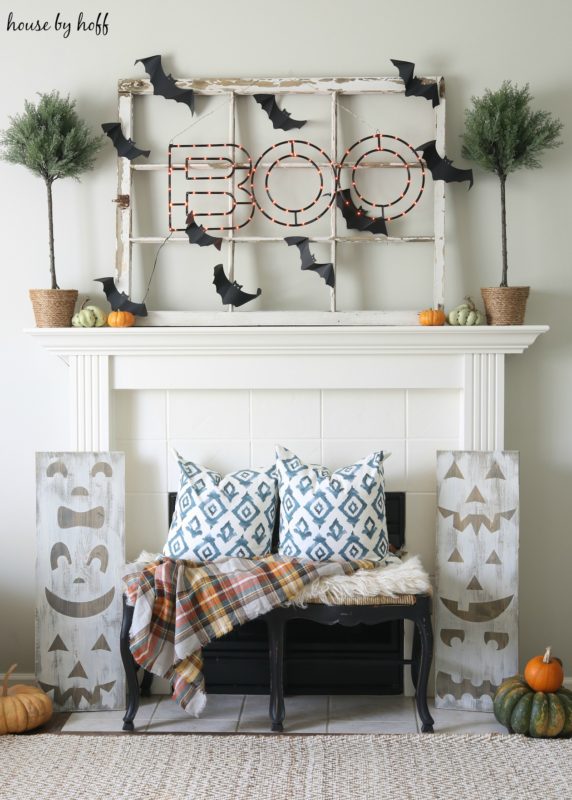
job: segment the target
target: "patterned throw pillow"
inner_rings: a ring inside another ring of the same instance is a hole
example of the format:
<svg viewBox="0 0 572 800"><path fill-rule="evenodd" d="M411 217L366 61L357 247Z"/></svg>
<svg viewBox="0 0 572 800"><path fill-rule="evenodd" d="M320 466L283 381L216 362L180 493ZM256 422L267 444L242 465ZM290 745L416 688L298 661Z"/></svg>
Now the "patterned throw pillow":
<svg viewBox="0 0 572 800"><path fill-rule="evenodd" d="M329 560L384 559L388 551L383 464L384 452L374 453L356 463L331 473L325 467L305 464L295 455L284 447L276 448L280 506L280 538L279 553L293 557L305 557L316 561Z"/></svg>
<svg viewBox="0 0 572 800"><path fill-rule="evenodd" d="M245 469L222 476L195 463L184 459L176 452L180 470L180 486L167 542L163 553L171 558L198 561L212 561L229 556L250 558L270 553L277 503L277 483L274 465L266 470L253 468Z"/></svg>

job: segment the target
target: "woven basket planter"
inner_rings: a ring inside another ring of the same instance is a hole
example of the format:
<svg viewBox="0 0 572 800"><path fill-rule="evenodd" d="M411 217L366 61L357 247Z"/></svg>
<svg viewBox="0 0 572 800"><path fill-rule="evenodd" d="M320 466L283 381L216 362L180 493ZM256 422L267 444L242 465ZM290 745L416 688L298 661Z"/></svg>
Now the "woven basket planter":
<svg viewBox="0 0 572 800"><path fill-rule="evenodd" d="M32 304L37 327L70 327L78 295L78 290L63 290L59 289L37 290L32 289L28 291Z"/></svg>
<svg viewBox="0 0 572 800"><path fill-rule="evenodd" d="M487 321L488 325L522 325L524 321L527 299L531 287L493 287L480 289L484 303Z"/></svg>

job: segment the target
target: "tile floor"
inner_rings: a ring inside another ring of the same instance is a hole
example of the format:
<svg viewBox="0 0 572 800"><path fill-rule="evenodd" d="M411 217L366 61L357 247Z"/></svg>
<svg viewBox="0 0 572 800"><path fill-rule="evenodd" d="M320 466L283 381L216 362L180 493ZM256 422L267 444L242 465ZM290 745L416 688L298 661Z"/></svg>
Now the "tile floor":
<svg viewBox="0 0 572 800"><path fill-rule="evenodd" d="M285 733L418 733L421 729L413 698L399 696L298 696L286 697ZM143 700L135 720L135 729L140 732L159 733L266 733L270 731L268 712L268 697L264 695L210 695L201 719L190 718L168 696L156 696ZM430 711L435 720L435 733L507 733L489 713L437 710L430 704ZM61 730L65 733L102 732L121 732L123 711L72 713Z"/></svg>

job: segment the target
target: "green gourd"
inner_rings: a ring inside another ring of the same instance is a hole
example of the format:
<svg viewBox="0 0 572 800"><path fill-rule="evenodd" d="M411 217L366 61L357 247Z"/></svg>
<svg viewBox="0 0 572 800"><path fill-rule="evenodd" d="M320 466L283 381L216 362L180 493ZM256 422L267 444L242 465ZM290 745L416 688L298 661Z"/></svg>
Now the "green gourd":
<svg viewBox="0 0 572 800"><path fill-rule="evenodd" d="M484 313L477 309L470 297L465 297L466 302L458 306L448 313L448 321L450 325L459 326L466 326L481 325L485 324L486 319Z"/></svg>
<svg viewBox="0 0 572 800"><path fill-rule="evenodd" d="M80 309L72 318L72 326L77 327L83 327L88 328L104 326L107 320L107 316L103 310L96 306L92 305L85 305L89 302L89 298L85 300Z"/></svg>
<svg viewBox="0 0 572 800"><path fill-rule="evenodd" d="M497 720L511 731L537 738L572 737L572 692L563 688L553 693L536 692L519 676L513 676L502 683L496 693L494 700L494 713Z"/></svg>

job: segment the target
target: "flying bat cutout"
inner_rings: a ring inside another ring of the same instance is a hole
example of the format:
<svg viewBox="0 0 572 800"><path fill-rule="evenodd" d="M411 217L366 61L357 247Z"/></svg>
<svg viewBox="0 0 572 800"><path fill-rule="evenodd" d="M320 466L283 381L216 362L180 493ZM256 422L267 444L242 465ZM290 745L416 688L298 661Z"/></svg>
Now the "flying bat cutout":
<svg viewBox="0 0 572 800"><path fill-rule="evenodd" d="M214 278L213 283L224 304L232 305L237 307L245 304L257 298L262 293L260 287L255 294L250 294L242 291L242 286L235 281L230 281L227 277L224 271L223 265L219 264L214 267Z"/></svg>
<svg viewBox="0 0 572 800"><path fill-rule="evenodd" d="M110 277L95 279L95 280L102 283L106 297L113 310L127 311L137 316L147 316L147 310L145 304L132 302L124 292L120 292L115 285L114 279Z"/></svg>
<svg viewBox="0 0 572 800"><path fill-rule="evenodd" d="M185 230L191 244L197 244L201 247L213 245L217 250L221 251L222 237L214 237L207 233L204 227L195 222L193 212L190 211L186 219L187 226Z"/></svg>
<svg viewBox="0 0 572 800"><path fill-rule="evenodd" d="M143 150L138 148L133 140L124 136L119 122L108 122L101 125L102 129L112 142L119 156L132 160L140 156L148 157L151 150Z"/></svg>
<svg viewBox="0 0 572 800"><path fill-rule="evenodd" d="M379 233L387 236L387 231L385 219L383 216L373 218L368 216L366 211L361 207L356 207L351 197L350 189L337 190L336 197L337 206L341 211L348 229L354 229L362 231L367 231L373 234Z"/></svg>
<svg viewBox="0 0 572 800"><path fill-rule="evenodd" d="M194 115L194 91L191 89L183 89L177 86L175 80L170 73L169 76L164 72L161 61L161 55L155 55L153 56L136 60L134 64L142 63L148 75L154 90L154 94L177 102L186 104Z"/></svg>
<svg viewBox="0 0 572 800"><path fill-rule="evenodd" d="M448 183L470 181L469 189L473 186L473 173L472 169L459 169L451 165L453 162L446 157L442 157L437 153L435 140L431 140L415 148L418 151L422 151L424 159L431 174L434 180L443 180Z"/></svg>
<svg viewBox="0 0 572 800"><path fill-rule="evenodd" d="M295 128L301 128L306 124L307 120L297 120L292 118L289 112L284 109L280 109L277 105L275 95L271 94L253 94L255 100L267 114L275 129L288 130Z"/></svg>
<svg viewBox="0 0 572 800"><path fill-rule="evenodd" d="M392 64L398 69L400 78L405 82L405 96L419 96L431 101L433 107L438 106L440 101L437 83L433 81L429 82L425 82L414 75L415 64L411 62L391 59Z"/></svg>
<svg viewBox="0 0 572 800"><path fill-rule="evenodd" d="M292 237L285 237L285 242L290 246L294 245L298 247L301 258L301 270L310 270L322 277L327 285L331 287L335 287L335 275L334 268L332 263L316 263L315 256L311 254L309 244L309 239L305 237L290 236Z"/></svg>

